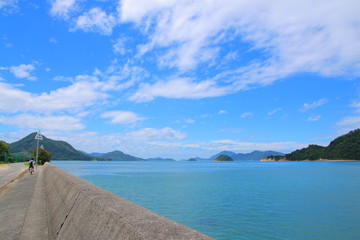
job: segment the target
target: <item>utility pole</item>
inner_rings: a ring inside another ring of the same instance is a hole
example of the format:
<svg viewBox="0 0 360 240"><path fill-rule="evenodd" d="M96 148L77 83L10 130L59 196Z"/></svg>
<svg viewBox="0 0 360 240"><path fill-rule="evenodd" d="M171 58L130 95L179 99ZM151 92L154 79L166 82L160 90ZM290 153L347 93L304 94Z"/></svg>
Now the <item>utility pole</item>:
<svg viewBox="0 0 360 240"><path fill-rule="evenodd" d="M36 155L36 161L35 161L37 165L39 165L38 160L38 154L39 144L39 140L43 140L43 137L40 131L41 130L39 130L36 135L35 138L37 140Z"/></svg>

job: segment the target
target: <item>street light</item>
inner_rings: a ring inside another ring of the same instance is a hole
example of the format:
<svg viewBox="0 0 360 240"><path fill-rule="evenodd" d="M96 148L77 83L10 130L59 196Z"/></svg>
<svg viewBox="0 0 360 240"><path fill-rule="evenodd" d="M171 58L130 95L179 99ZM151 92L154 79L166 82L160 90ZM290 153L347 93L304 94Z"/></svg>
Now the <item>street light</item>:
<svg viewBox="0 0 360 240"><path fill-rule="evenodd" d="M41 130L39 130L36 135L35 138L37 141L36 156L36 161L37 165L39 165L38 160L38 152L39 144L39 140L43 140L43 137L40 131Z"/></svg>

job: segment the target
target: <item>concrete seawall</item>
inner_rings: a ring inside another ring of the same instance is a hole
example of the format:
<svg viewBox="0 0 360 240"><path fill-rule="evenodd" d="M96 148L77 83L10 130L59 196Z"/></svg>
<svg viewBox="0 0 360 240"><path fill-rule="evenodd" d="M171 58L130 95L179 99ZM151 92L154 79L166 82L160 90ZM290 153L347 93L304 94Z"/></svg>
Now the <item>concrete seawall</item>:
<svg viewBox="0 0 360 240"><path fill-rule="evenodd" d="M88 240L99 239L115 240L116 239L184 239L212 239L204 235L146 209L74 176L50 164L45 164L44 169L45 190L49 235L49 240L76 239L84 239Z"/></svg>

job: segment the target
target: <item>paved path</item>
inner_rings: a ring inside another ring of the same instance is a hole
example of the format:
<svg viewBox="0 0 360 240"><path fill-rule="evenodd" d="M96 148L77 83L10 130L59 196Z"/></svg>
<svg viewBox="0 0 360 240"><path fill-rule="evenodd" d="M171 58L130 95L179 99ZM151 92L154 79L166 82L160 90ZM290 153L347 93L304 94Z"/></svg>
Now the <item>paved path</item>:
<svg viewBox="0 0 360 240"><path fill-rule="evenodd" d="M11 164L7 164L0 167L0 188L5 185L12 180L22 172L28 168L25 165L24 167L24 163L13 163Z"/></svg>
<svg viewBox="0 0 360 240"><path fill-rule="evenodd" d="M0 170L0 179L7 179L11 176L16 180L11 181L0 189L0 232L1 240L10 240L43 239L48 240L47 221L44 185L42 169L40 166L32 175L26 172L15 170L16 166ZM1 184L5 180L1 180ZM14 174L17 173L18 177Z"/></svg>

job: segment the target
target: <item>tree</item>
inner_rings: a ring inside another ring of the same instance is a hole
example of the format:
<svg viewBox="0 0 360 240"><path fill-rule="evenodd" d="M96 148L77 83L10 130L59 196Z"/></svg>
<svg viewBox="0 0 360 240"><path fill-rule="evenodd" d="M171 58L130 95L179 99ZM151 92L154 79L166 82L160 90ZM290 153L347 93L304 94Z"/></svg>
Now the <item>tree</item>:
<svg viewBox="0 0 360 240"><path fill-rule="evenodd" d="M51 153L42 148L38 148L38 160L40 164L41 165L42 165L46 162L50 162L51 160ZM32 152L32 154L35 160L36 158L36 150L35 148Z"/></svg>
<svg viewBox="0 0 360 240"><path fill-rule="evenodd" d="M8 160L9 147L8 144L4 143L6 142L0 141L0 161L7 162Z"/></svg>
<svg viewBox="0 0 360 240"><path fill-rule="evenodd" d="M4 143L6 142L0 141L0 152L1 154L6 152L7 154L9 152L9 148L8 144Z"/></svg>

